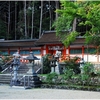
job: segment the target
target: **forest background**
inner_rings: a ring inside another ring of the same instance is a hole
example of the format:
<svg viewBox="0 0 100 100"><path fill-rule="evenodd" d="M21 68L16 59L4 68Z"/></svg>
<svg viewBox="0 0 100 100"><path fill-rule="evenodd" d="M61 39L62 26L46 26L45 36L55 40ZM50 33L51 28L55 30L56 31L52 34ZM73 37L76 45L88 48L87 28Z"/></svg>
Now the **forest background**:
<svg viewBox="0 0 100 100"><path fill-rule="evenodd" d="M0 39L10 40L29 39L36 39L40 38L45 31L50 30L48 31L55 30L56 30L56 35L60 36L61 39L64 45L67 46L71 44L71 42L75 41L76 37L79 36L84 36L87 44L91 43L99 47L100 47L100 37L99 39L100 30L99 25L100 27L100 3L99 1L95 1L73 0L63 1L65 0L55 1L36 1L32 0L34 1L0 1ZM65 34L62 33L65 31Z"/></svg>
<svg viewBox="0 0 100 100"><path fill-rule="evenodd" d="M57 17L58 16L55 10L60 7L59 6L60 2L58 1L36 1L32 0L34 1L0 1L0 39L11 40L29 39L35 39L40 38L42 33L46 30L53 30L52 25L55 20Z"/></svg>

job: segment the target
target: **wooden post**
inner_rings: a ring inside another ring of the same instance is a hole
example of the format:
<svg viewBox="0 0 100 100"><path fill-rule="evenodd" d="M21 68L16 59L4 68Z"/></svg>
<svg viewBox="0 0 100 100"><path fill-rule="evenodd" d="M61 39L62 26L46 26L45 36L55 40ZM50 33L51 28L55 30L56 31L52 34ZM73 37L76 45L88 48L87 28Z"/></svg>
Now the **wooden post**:
<svg viewBox="0 0 100 100"><path fill-rule="evenodd" d="M84 46L82 46L82 58L84 58Z"/></svg>

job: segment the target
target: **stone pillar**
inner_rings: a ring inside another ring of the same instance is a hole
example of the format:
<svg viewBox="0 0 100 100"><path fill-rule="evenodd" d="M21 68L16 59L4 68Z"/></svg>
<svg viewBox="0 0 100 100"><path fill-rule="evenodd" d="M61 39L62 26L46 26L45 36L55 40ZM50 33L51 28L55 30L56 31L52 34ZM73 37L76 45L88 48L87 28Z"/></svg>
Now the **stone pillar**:
<svg viewBox="0 0 100 100"><path fill-rule="evenodd" d="M54 73L55 72L55 68L53 67L51 67L51 73Z"/></svg>
<svg viewBox="0 0 100 100"><path fill-rule="evenodd" d="M82 58L80 62L80 66L81 74L84 73L83 66L84 68L84 59Z"/></svg>
<svg viewBox="0 0 100 100"><path fill-rule="evenodd" d="M59 67L59 61L56 61L55 73L56 72L58 74L60 74Z"/></svg>
<svg viewBox="0 0 100 100"><path fill-rule="evenodd" d="M59 66L60 68L59 63L59 59L61 56L61 51L59 51L57 50L55 55L56 63L55 72L58 74L60 74L60 69Z"/></svg>

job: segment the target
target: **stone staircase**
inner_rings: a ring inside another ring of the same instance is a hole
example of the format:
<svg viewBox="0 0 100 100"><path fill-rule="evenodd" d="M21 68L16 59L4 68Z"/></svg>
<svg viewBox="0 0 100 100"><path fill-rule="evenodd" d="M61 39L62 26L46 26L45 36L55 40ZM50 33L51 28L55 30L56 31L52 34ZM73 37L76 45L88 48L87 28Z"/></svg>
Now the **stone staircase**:
<svg viewBox="0 0 100 100"><path fill-rule="evenodd" d="M10 84L11 79L11 75L9 74L0 74L0 84Z"/></svg>
<svg viewBox="0 0 100 100"><path fill-rule="evenodd" d="M35 80L36 84L39 85L37 84L39 82L39 81L36 81L38 77L34 77L33 79L32 72L32 68L30 64L28 64L22 63L18 70L18 79L20 82L20 84L18 85L22 86L26 85L25 86L29 84L31 85L29 86L33 86L35 84L34 81L33 80ZM7 70L0 74L0 84L9 84L10 85L13 75L13 73L11 74L12 70L9 65L9 68ZM34 68L36 72L37 68L38 69L36 65ZM33 83L34 83L34 84L33 85Z"/></svg>
<svg viewBox="0 0 100 100"><path fill-rule="evenodd" d="M9 68L7 70L0 74L0 83L3 84L10 84L10 82L12 78L11 74L12 70L9 65ZM24 77L23 76L25 73L26 75L29 70L29 68L26 64L22 63L18 70L18 78ZM13 73L12 74L13 76Z"/></svg>

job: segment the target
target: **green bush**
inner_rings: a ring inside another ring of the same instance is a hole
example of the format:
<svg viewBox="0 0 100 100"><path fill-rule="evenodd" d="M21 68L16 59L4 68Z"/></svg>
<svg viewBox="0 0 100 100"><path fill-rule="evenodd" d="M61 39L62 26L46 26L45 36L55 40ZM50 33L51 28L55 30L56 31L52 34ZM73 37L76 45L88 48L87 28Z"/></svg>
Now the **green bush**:
<svg viewBox="0 0 100 100"><path fill-rule="evenodd" d="M50 64L50 62L48 58L48 57L51 55L47 54L46 55L42 57L43 62L42 60L43 66L43 74L47 74L50 73L51 69Z"/></svg>
<svg viewBox="0 0 100 100"><path fill-rule="evenodd" d="M88 62L84 64L82 70L82 72L80 76L80 81L82 81L82 83L87 84L89 84L90 80L92 76L91 76L94 71L94 68L92 64Z"/></svg>
<svg viewBox="0 0 100 100"><path fill-rule="evenodd" d="M90 74L94 72L94 68L92 64L89 62L88 62L84 64L83 69L83 74L85 74L92 75Z"/></svg>
<svg viewBox="0 0 100 100"><path fill-rule="evenodd" d="M76 57L71 58L70 56L68 60L65 60L66 66L67 71L69 69L73 69L73 72L76 74L80 74L80 67L79 69L80 65L81 64L77 63L77 60L80 58L78 57L74 56Z"/></svg>
<svg viewBox="0 0 100 100"><path fill-rule="evenodd" d="M55 83L57 78L58 78L58 74L56 73L49 73L47 76L46 81L51 84L51 83Z"/></svg>
<svg viewBox="0 0 100 100"><path fill-rule="evenodd" d="M64 79L66 80L67 79L68 80L72 78L73 74L74 74L73 69L66 69L64 72Z"/></svg>

